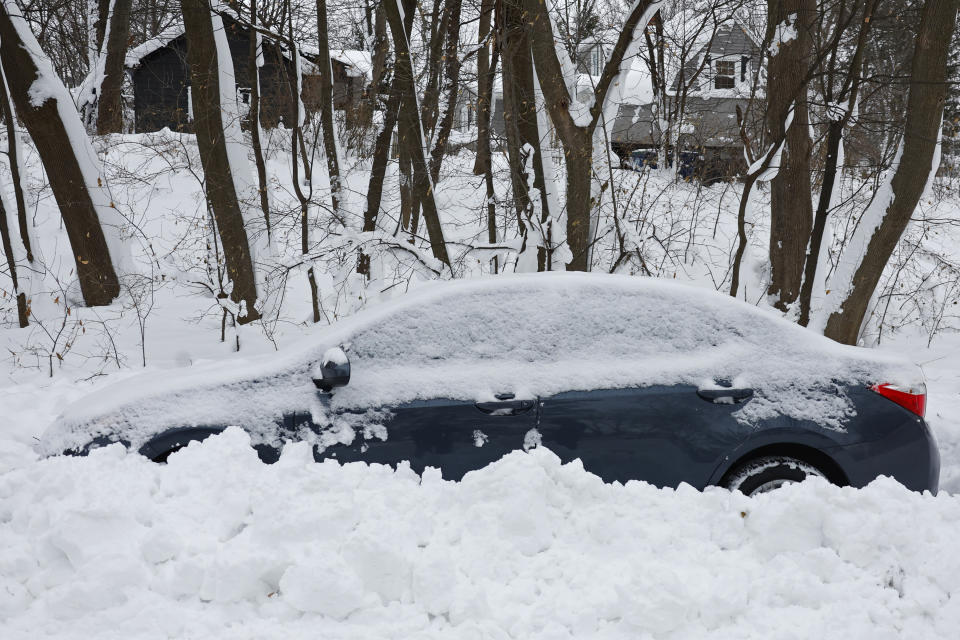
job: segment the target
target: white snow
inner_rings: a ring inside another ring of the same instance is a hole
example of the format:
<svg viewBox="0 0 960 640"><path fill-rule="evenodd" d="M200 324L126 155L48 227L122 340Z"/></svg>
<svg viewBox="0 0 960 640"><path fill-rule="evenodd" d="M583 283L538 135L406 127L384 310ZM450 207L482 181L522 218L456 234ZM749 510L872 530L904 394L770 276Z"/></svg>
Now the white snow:
<svg viewBox="0 0 960 640"><path fill-rule="evenodd" d="M780 51L783 46L794 40L798 37L797 27L798 13L793 13L788 15L787 19L777 24L775 28L774 36L768 50L770 57L776 56Z"/></svg>
<svg viewBox="0 0 960 640"><path fill-rule="evenodd" d="M330 59L339 61L346 65L348 76L355 77L364 77L369 81L372 77L372 56L369 51L336 49L330 49Z"/></svg>
<svg viewBox="0 0 960 640"><path fill-rule="evenodd" d="M564 465L547 449L517 452L455 484L428 470L422 479L406 468L313 462L306 444L288 445L276 466L261 465L242 430L233 429L174 454L164 467L114 446L87 457L34 461L8 441L0 445L0 618L4 640L202 638L256 639L343 638L684 638L950 638L960 623L960 558L954 533L960 525L960 499L914 494L883 478L862 490L839 489L817 479L752 499L722 490L659 490L643 483L605 484L575 462Z"/></svg>
<svg viewBox="0 0 960 640"><path fill-rule="evenodd" d="M143 58L160 49L167 46L171 42L185 33L182 23L168 27L156 36L135 47L129 49L125 57L125 66L129 68L134 68L138 66Z"/></svg>

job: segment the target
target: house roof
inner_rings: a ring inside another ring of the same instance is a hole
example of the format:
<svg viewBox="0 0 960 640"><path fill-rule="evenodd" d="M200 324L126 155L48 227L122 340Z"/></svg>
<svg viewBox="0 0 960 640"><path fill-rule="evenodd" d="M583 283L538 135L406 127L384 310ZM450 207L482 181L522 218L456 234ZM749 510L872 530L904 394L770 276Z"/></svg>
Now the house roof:
<svg viewBox="0 0 960 640"><path fill-rule="evenodd" d="M185 27L181 24L176 24L166 29L156 36L135 47L129 49L125 57L125 66L132 69L138 67L144 59L157 51L166 47L185 34ZM332 59L340 62L347 67L347 76L371 78L372 68L371 56L369 52L356 50L337 50L331 49L330 54ZM317 56L318 51L315 47L303 46L300 49L305 58ZM289 57L287 50L283 48L283 56ZM310 73L309 69L305 67L304 72Z"/></svg>
<svg viewBox="0 0 960 640"><path fill-rule="evenodd" d="M179 24L169 27L156 36L135 47L128 49L125 59L125 66L129 68L134 68L138 66L143 59L158 50L168 46L171 42L184 34L184 28L182 24Z"/></svg>
<svg viewBox="0 0 960 640"><path fill-rule="evenodd" d="M370 52L358 50L337 50L331 49L330 54L331 58L339 61L347 66L347 74L352 77L365 77L369 80L372 79L372 57Z"/></svg>
<svg viewBox="0 0 960 640"><path fill-rule="evenodd" d="M688 99L681 136L681 144L691 146L716 147L740 147L739 129L735 112L737 104L743 106L744 101L731 98L717 98L709 99L691 95ZM652 146L658 145L662 134L659 120L654 115L650 104L644 105L621 105L612 130L612 140L616 143L625 143Z"/></svg>

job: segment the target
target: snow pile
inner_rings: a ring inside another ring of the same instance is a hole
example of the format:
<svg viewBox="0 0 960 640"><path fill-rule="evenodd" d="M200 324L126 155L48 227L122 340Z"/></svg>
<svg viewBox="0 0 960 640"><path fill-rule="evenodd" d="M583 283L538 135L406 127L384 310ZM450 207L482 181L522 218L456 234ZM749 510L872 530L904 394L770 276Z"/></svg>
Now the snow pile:
<svg viewBox="0 0 960 640"><path fill-rule="evenodd" d="M503 391L540 398L566 391L666 384L701 385L706 378L736 380L755 389L755 397L734 415L747 423L784 414L840 430L853 409L842 393L814 403L810 395L838 384L867 384L883 381L910 385L918 381L919 370L895 358L867 350L841 346L771 314L719 294L661 280L623 276L560 273L478 279L425 286L394 301L372 307L276 355L199 365L175 376L141 376L101 391L66 412L66 417L45 434L44 452L54 453L89 442L91 434L113 435L118 428L136 448L162 429L194 425L243 425L260 441L279 445L275 425L286 412L319 410L310 372L327 348L344 345L352 362L351 382L333 395L332 408L373 408L429 398L481 400Z"/></svg>
<svg viewBox="0 0 960 640"><path fill-rule="evenodd" d="M14 443L0 443L0 501L0 624L5 640L33 638L380 638L815 638L952 638L960 621L960 560L955 533L960 524L960 500L914 494L883 478L863 490L839 489L817 480L754 499L722 490L659 490L643 483L605 484L575 463L562 465L550 451L517 452L455 484L428 470L422 480L409 470L359 464L314 463L305 444L288 445L278 465L261 465L243 432L235 428L173 455L165 467L113 446L87 457L28 461Z"/></svg>

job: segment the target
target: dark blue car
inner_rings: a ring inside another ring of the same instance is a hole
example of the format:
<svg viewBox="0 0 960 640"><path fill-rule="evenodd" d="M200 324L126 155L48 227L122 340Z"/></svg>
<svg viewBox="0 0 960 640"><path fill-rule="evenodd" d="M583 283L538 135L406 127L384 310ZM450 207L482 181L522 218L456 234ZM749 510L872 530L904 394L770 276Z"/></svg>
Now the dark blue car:
<svg viewBox="0 0 960 640"><path fill-rule="evenodd" d="M864 486L879 475L891 476L912 490L937 492L940 457L924 416L925 392L918 368L875 351L839 345L770 313L713 292L648 278L581 274L538 274L425 285L319 331L310 340L268 357L242 358L131 379L76 404L45 432L41 445L44 453L81 453L117 441L159 462L186 444L235 425L246 429L264 461L275 461L285 441L311 442L316 458L395 465L405 460L417 471L434 466L451 480L492 463L513 450L543 446L609 481L643 480L659 486L727 486L751 494L816 475L840 485Z"/></svg>

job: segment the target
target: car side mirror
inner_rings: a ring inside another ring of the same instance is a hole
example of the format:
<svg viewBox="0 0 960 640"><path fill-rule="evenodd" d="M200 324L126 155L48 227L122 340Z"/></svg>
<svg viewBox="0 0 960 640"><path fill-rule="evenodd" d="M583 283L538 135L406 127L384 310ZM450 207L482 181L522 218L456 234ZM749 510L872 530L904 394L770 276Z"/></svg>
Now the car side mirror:
<svg viewBox="0 0 960 640"><path fill-rule="evenodd" d="M350 380L350 361L341 347L334 347L327 350L322 357L320 365L313 370L313 381L316 387L324 392L328 392L337 387L346 386Z"/></svg>

